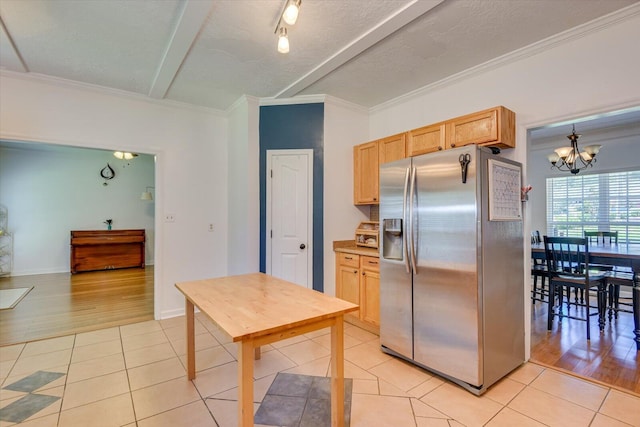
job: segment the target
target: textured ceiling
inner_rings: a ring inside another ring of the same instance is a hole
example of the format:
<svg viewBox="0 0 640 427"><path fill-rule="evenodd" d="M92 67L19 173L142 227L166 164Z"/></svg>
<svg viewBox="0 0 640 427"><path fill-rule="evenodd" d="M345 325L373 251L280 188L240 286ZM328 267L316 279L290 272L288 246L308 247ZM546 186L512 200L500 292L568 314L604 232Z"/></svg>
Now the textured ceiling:
<svg viewBox="0 0 640 427"><path fill-rule="evenodd" d="M286 55L277 53L274 31L284 4L281 0L1 0L0 68L19 72L34 73L222 110L226 109L243 95L265 98L290 97L301 95L329 94L366 107L374 106L633 4L633 0L303 0L298 23L288 31L292 51Z"/></svg>

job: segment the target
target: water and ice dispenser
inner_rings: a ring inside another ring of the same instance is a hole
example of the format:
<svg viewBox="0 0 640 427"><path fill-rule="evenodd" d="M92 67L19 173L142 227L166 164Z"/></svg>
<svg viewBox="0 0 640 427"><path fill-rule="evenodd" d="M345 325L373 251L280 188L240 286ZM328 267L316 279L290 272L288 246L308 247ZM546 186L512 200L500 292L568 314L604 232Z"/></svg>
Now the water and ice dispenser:
<svg viewBox="0 0 640 427"><path fill-rule="evenodd" d="M382 255L384 259L399 260L403 260L403 243L402 222L402 218L383 219L383 251Z"/></svg>

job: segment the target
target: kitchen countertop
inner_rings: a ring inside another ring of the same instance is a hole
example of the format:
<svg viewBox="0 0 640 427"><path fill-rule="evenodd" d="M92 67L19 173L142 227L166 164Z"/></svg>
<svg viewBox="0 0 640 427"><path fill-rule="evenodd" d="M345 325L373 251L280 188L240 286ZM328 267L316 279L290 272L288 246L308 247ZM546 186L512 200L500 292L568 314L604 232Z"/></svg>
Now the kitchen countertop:
<svg viewBox="0 0 640 427"><path fill-rule="evenodd" d="M333 241L333 248L334 252L340 252L366 256L379 257L379 248L374 248L359 246L356 245L354 240L347 240L343 241Z"/></svg>

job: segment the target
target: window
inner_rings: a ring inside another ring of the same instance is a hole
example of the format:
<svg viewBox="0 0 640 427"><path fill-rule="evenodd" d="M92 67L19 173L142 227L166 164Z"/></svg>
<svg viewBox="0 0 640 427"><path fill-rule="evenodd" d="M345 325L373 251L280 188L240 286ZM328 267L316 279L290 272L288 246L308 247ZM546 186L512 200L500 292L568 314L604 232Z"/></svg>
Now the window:
<svg viewBox="0 0 640 427"><path fill-rule="evenodd" d="M618 231L618 245L640 244L640 171L610 173L547 178L546 182L547 198L547 234L551 236L564 236L579 237L583 236L583 231Z"/></svg>

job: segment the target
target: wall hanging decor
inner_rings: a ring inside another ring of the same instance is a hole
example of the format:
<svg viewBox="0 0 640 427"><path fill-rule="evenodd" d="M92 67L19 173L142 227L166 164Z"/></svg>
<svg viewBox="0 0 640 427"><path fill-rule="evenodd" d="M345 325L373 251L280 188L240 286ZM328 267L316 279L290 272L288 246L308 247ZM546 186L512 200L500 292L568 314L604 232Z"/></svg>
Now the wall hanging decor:
<svg viewBox="0 0 640 427"><path fill-rule="evenodd" d="M107 162L107 165L100 171L100 175L105 181L102 186L106 186L108 185L107 181L113 179L115 176L115 172L113 168Z"/></svg>

